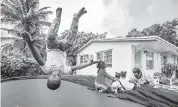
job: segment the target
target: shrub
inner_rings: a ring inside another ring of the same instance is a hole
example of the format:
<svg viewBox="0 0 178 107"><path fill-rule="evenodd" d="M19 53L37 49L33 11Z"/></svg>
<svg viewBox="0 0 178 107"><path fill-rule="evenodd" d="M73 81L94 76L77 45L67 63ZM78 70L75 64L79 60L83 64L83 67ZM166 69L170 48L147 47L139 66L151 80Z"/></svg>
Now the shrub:
<svg viewBox="0 0 178 107"><path fill-rule="evenodd" d="M171 63L167 64L163 67L162 68L162 73L166 75L165 76L168 78L171 78L173 74L173 72L176 72L177 66L178 65L170 64Z"/></svg>
<svg viewBox="0 0 178 107"><path fill-rule="evenodd" d="M11 56L4 54L2 54L1 57L1 77L2 79L5 78L20 76L25 76L29 75L27 76L34 75L39 75L43 74L39 66L35 61L34 59L26 58L20 55L15 55Z"/></svg>

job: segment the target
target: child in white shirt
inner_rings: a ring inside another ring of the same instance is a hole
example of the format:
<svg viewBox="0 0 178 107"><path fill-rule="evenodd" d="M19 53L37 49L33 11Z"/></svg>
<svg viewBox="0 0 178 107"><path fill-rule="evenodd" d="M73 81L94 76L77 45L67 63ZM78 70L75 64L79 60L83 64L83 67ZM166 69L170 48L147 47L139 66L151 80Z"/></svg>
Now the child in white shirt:
<svg viewBox="0 0 178 107"><path fill-rule="evenodd" d="M68 65L67 67L66 56L66 52L73 44L76 38L77 33L78 29L78 25L79 19L83 14L87 13L87 12L83 6L75 15L74 13L74 15L72 23L70 30L69 35L64 38L66 39L59 41L57 39L57 35L59 27L61 20L62 8L57 8L56 11L56 17L50 27L48 33L46 41L47 45L47 58L46 62L45 62L37 51L34 45L34 40L30 39L31 35L27 33L28 32L23 33L23 39L26 40L27 43L34 57L42 69L45 74L49 74L50 75L47 82L47 87L52 90L59 88L61 81L61 73L70 74L72 73L72 71L86 67L91 65L97 63L97 61L91 61L88 63L83 64L69 67Z"/></svg>
<svg viewBox="0 0 178 107"><path fill-rule="evenodd" d="M121 71L121 73L116 73L116 78L117 76L118 80L114 81L111 86L112 91L115 91L113 92L118 93L119 91L122 92L126 90L132 90L134 88L134 84L130 82L126 79L126 76L127 72L125 71Z"/></svg>

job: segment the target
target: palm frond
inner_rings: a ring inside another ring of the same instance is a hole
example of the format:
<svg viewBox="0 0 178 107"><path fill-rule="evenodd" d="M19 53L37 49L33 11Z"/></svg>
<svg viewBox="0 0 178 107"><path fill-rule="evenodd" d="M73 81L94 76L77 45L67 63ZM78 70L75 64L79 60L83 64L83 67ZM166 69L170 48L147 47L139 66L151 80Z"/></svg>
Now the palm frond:
<svg viewBox="0 0 178 107"><path fill-rule="evenodd" d="M39 0L30 0L32 1L30 7L37 8L38 8L39 2Z"/></svg>
<svg viewBox="0 0 178 107"><path fill-rule="evenodd" d="M5 28L0 28L1 30L9 32L7 33L10 34L15 35L21 37L21 34L18 30Z"/></svg>
<svg viewBox="0 0 178 107"><path fill-rule="evenodd" d="M16 4L18 4L13 1L15 0L3 0L3 3L7 4L5 5L7 6L11 9L17 14L21 15L21 13L22 11L18 8Z"/></svg>
<svg viewBox="0 0 178 107"><path fill-rule="evenodd" d="M52 8L50 7L44 7L40 9L36 12L38 13L48 9L48 8Z"/></svg>
<svg viewBox="0 0 178 107"><path fill-rule="evenodd" d="M35 22L33 21L44 20L48 17L46 16L53 13L50 11L39 12L39 13L34 12L34 10L30 10L28 13L28 17L27 15L28 21Z"/></svg>
<svg viewBox="0 0 178 107"><path fill-rule="evenodd" d="M26 13L28 13L32 7L33 11L34 10L38 8L39 0L25 0Z"/></svg>
<svg viewBox="0 0 178 107"><path fill-rule="evenodd" d="M31 7L29 11L27 12L26 19L27 17L29 21L29 18L33 18L34 14L35 13L33 8Z"/></svg>
<svg viewBox="0 0 178 107"><path fill-rule="evenodd" d="M44 21L47 17L47 15L52 14L52 11L45 11L37 13L34 15L39 19L43 19Z"/></svg>
<svg viewBox="0 0 178 107"><path fill-rule="evenodd" d="M2 2L1 5L1 16L2 14L1 22L9 24L14 24L13 29L4 28L0 28L2 30L6 31L11 34L21 37L22 36L21 33L25 31L29 31L27 32L30 33L32 37L43 37L45 36L41 31L44 26L50 26L50 23L45 21L45 18L46 20L48 14L52 14L52 12L50 11L46 11L46 10L51 7L44 7L40 9L38 9L39 0L4 0L3 4Z"/></svg>
<svg viewBox="0 0 178 107"><path fill-rule="evenodd" d="M41 26L50 26L52 24L50 22L42 21L37 21L36 23Z"/></svg>
<svg viewBox="0 0 178 107"><path fill-rule="evenodd" d="M22 11L22 14L25 15L26 15L26 14L28 11L26 7L25 2L24 0L16 0L19 2L19 6Z"/></svg>
<svg viewBox="0 0 178 107"><path fill-rule="evenodd" d="M17 2L17 0L9 0L9 2L13 3L11 4L16 4Z"/></svg>
<svg viewBox="0 0 178 107"><path fill-rule="evenodd" d="M1 4L1 16L9 18L16 19L18 20L19 19L18 14L14 13L14 10L8 7L6 4L2 3Z"/></svg>
<svg viewBox="0 0 178 107"><path fill-rule="evenodd" d="M23 17L25 12L23 11L26 11L21 8L22 7L20 1L21 0L11 0L11 2L13 2L16 8L19 8L17 9L21 11L21 16L19 17Z"/></svg>
<svg viewBox="0 0 178 107"><path fill-rule="evenodd" d="M45 15L52 14L52 11L41 11L36 14L38 15Z"/></svg>
<svg viewBox="0 0 178 107"><path fill-rule="evenodd" d="M1 23L8 24L15 24L19 21L11 18L9 18L4 17L0 19Z"/></svg>
<svg viewBox="0 0 178 107"><path fill-rule="evenodd" d="M24 24L21 23L21 21L17 23L16 24L14 27L14 29L18 29L19 31L23 31L24 27L25 28Z"/></svg>

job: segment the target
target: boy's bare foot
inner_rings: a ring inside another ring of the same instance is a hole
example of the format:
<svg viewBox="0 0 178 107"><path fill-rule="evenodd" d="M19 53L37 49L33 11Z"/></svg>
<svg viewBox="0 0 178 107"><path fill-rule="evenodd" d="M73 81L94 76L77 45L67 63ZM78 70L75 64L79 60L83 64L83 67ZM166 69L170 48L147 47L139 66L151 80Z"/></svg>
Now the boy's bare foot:
<svg viewBox="0 0 178 107"><path fill-rule="evenodd" d="M56 10L56 17L61 17L62 12L62 8L60 7L59 6Z"/></svg>
<svg viewBox="0 0 178 107"><path fill-rule="evenodd" d="M88 12L86 11L85 7L84 7L80 9L78 13L76 13L76 16L80 18L80 17L86 13Z"/></svg>

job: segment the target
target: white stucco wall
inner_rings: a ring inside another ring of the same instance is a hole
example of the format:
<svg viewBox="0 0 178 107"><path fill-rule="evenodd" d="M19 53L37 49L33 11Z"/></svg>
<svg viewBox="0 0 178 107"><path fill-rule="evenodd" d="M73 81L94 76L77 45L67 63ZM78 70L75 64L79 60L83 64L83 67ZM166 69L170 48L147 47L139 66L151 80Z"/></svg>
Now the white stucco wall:
<svg viewBox="0 0 178 107"><path fill-rule="evenodd" d="M77 58L77 64L80 64L80 60L79 56L85 54L94 55L94 60L96 60L97 59L96 52L110 49L114 49L112 51L112 67L107 67L106 70L110 75L115 76L115 72L119 72L123 70L129 72L131 72L132 68L132 51L131 44L127 42L96 42L91 44L78 53ZM78 75L95 75L97 74L97 70L96 65L93 65L91 66L78 71L77 72ZM128 77L130 74L132 73L128 73Z"/></svg>
<svg viewBox="0 0 178 107"><path fill-rule="evenodd" d="M85 54L94 55L94 60L96 60L97 56L96 57L96 52L111 49L113 49L112 54L112 67L110 67L106 68L106 70L110 75L114 76L115 74L115 72L125 71L129 72L127 74L128 79L131 76L133 76L132 69L133 69L135 65L134 58L134 49L132 46L142 42L147 43L144 41L133 41L131 42L95 42L91 44L85 48L80 51L77 55L77 64L80 64L80 60L79 56ZM150 75L152 78L154 74L156 72L161 72L161 54L163 53L152 51L154 50L144 49L142 47L141 51L142 55L142 70L146 75ZM154 69L150 70L146 70L146 55L144 52L144 51L153 52L154 54ZM80 75L95 75L97 74L97 70L96 65L93 65L91 66L78 71L77 74ZM171 53L167 52L166 54L168 57L168 63L174 63L174 57ZM177 59L176 62L178 65Z"/></svg>

